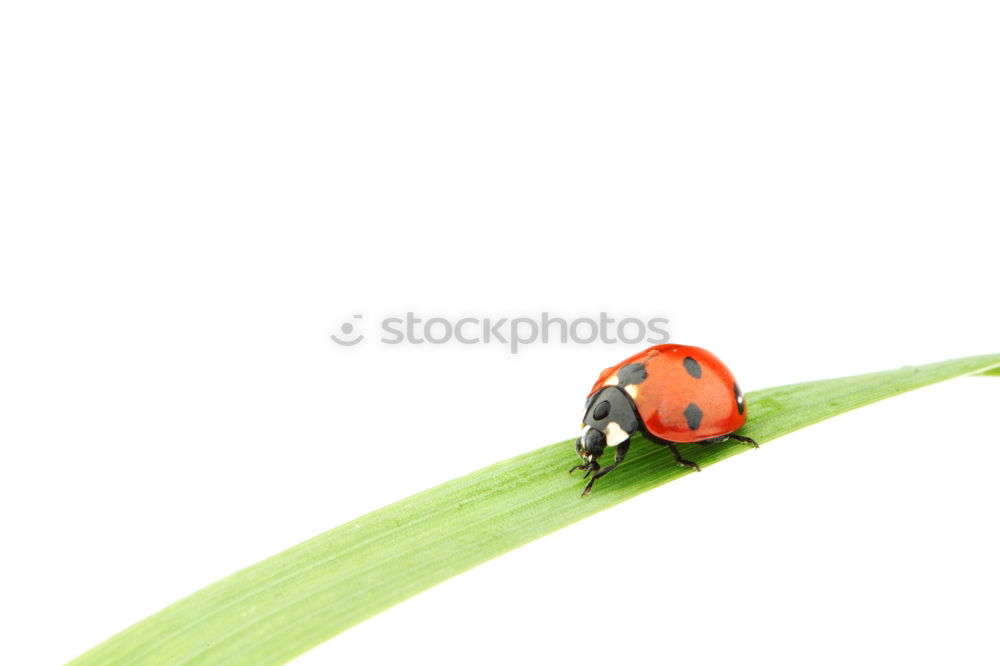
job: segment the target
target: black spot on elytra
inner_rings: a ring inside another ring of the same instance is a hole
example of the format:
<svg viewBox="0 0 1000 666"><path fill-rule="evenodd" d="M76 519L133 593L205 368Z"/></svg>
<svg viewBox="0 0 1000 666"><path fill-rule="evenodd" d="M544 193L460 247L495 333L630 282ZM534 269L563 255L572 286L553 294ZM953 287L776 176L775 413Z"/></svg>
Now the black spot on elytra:
<svg viewBox="0 0 1000 666"><path fill-rule="evenodd" d="M599 403L595 408L593 414L593 418L598 420L602 420L607 417L610 412L610 403L606 400Z"/></svg>
<svg viewBox="0 0 1000 666"><path fill-rule="evenodd" d="M621 368L618 372L618 385L622 387L635 384L639 384L647 378L648 374L643 363L631 363Z"/></svg>
<svg viewBox="0 0 1000 666"><path fill-rule="evenodd" d="M734 383L734 393L737 405L738 413L742 415L745 410L745 404L743 395L738 385L739 384Z"/></svg>
<svg viewBox="0 0 1000 666"><path fill-rule="evenodd" d="M689 403L683 413L689 427L692 431L698 429L702 421L703 413L699 406L694 403Z"/></svg>
<svg viewBox="0 0 1000 666"><path fill-rule="evenodd" d="M702 369L699 363L692 357L688 356L683 359L684 366L689 375L696 379L700 379L702 375Z"/></svg>

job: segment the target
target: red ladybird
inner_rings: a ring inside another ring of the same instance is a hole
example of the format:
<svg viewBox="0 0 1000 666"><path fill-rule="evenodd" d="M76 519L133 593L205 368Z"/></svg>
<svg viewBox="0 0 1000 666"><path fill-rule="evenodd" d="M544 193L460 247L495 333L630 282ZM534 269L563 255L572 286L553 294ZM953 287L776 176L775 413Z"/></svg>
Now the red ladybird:
<svg viewBox="0 0 1000 666"><path fill-rule="evenodd" d="M675 444L691 442L712 443L732 439L758 446L753 439L732 433L746 423L746 411L743 395L729 369L711 352L697 347L672 344L651 347L602 372L587 398L582 432L576 443L576 451L584 462L569 470L586 469L585 477L595 473L584 489L583 495L589 494L595 481L614 469L625 458L631 436L638 431L651 441L669 448L679 463L700 471L698 464L682 458ZM603 468L596 462L607 447L616 447L615 463Z"/></svg>

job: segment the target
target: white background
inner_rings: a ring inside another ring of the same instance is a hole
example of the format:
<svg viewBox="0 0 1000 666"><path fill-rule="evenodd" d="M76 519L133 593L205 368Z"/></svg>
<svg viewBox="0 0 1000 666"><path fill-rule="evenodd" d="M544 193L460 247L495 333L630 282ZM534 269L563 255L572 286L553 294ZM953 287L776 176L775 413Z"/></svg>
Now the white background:
<svg viewBox="0 0 1000 666"><path fill-rule="evenodd" d="M0 662L18 664L60 663L193 590L344 521L481 466L574 435L582 399L599 370L641 348L627 345L534 345L514 357L501 346L337 346L327 337L356 312L371 323L412 309L425 316L610 315L670 318L673 341L706 346L727 361L746 390L1000 350L997 268L1000 22L995 2L554 3L7 2L0 11L0 318L0 503L3 525ZM692 664L997 664L998 380L971 377L929 388L810 427L565 529L409 600L303 656L298 664L630 662ZM443 391L454 406L447 429L419 430Z"/></svg>

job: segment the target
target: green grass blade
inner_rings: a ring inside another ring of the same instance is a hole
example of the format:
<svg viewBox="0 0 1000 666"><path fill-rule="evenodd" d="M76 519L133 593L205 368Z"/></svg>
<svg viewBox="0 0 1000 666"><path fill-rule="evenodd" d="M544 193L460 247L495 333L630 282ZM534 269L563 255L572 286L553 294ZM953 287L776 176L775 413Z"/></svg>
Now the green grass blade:
<svg viewBox="0 0 1000 666"><path fill-rule="evenodd" d="M627 462L597 485L593 495L581 499L582 480L565 472L576 461L571 442L560 442L487 467L363 516L225 578L135 624L71 662L76 665L163 664L280 664L379 612L473 566L690 472L674 464L668 452L640 438L634 441ZM928 365L754 391L747 395L750 420L742 432L764 442L841 413L904 392L953 377L1000 368L999 354L964 358ZM724 443L685 450L688 458L706 466L748 449L744 444Z"/></svg>

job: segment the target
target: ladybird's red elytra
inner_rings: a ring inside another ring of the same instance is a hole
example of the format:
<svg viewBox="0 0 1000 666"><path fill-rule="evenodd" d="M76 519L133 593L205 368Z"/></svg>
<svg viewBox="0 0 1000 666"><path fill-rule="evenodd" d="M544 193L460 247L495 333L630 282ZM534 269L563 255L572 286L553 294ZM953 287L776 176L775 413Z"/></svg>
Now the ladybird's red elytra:
<svg viewBox="0 0 1000 666"><path fill-rule="evenodd" d="M699 347L671 344L655 345L602 372L589 393L585 407L582 432L576 443L576 450L583 462L569 470L586 469L585 478L593 473L582 494L589 494L596 480L608 473L624 460L631 436L638 431L654 443L668 447L679 463L700 471L700 466L681 457L675 444L692 442L713 443L731 438L756 446L754 439L732 434L746 423L746 408L743 395L731 372L713 353ZM604 467L596 462L608 447L616 447L615 463Z"/></svg>

